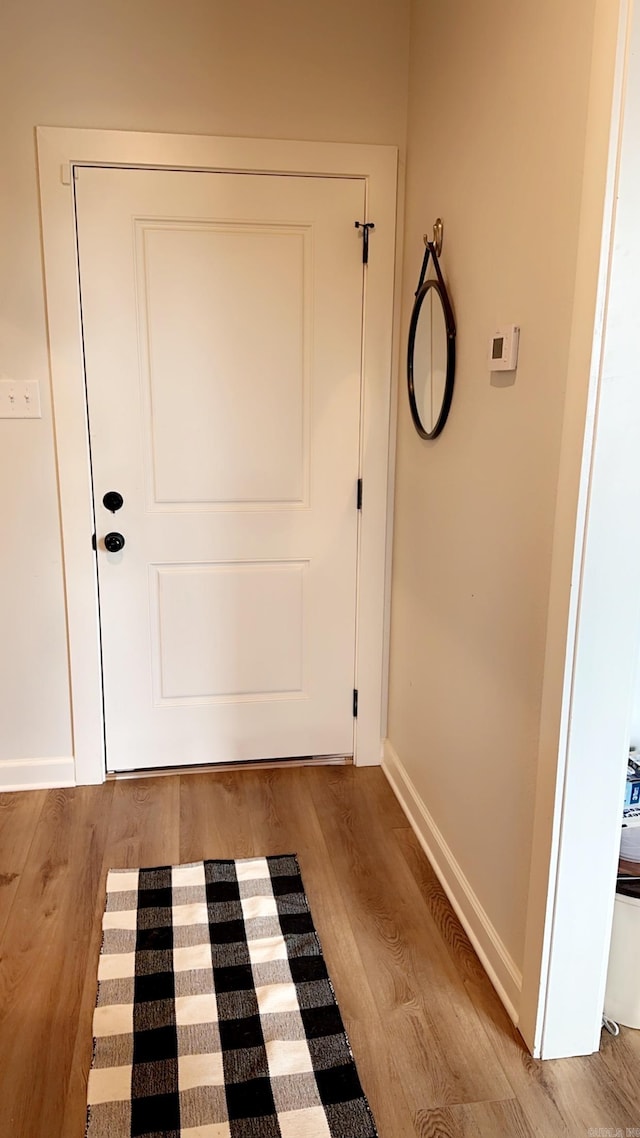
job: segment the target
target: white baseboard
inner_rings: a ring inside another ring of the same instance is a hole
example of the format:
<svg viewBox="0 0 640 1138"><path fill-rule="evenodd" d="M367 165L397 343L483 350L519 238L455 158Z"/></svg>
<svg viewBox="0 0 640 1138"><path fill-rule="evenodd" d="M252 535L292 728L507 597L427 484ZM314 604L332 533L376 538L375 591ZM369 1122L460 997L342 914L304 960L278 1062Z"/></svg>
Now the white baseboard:
<svg viewBox="0 0 640 1138"><path fill-rule="evenodd" d="M68 787L76 785L74 757L55 757L53 758L10 760L0 760L0 792Z"/></svg>
<svg viewBox="0 0 640 1138"><path fill-rule="evenodd" d="M418 793L402 762L389 741L385 740L382 767L388 781L486 971L512 1021L517 1025L522 983L522 975L509 953Z"/></svg>

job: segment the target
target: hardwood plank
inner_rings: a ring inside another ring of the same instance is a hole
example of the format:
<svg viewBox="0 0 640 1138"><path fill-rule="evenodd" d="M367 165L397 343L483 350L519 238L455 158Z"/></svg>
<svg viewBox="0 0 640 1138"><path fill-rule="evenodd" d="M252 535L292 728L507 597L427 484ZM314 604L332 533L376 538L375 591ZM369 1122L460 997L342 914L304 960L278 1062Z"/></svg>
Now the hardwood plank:
<svg viewBox="0 0 640 1138"><path fill-rule="evenodd" d="M136 868L143 866L174 864L179 860L179 778L169 780L159 779L123 783L111 782L104 785L111 787L112 795L109 823L101 853L97 888L87 901L91 908L92 930L87 949L81 996L78 1006L72 1063L67 1085L63 1130L64 1135L83 1136L86 1117L86 1089L92 1051L92 1022L97 990L97 970L101 939L101 925L106 889L106 876L109 868Z"/></svg>
<svg viewBox="0 0 640 1138"><path fill-rule="evenodd" d="M613 1037L607 1032L603 1030L601 1050L597 1058L603 1069L603 1077L616 1087L617 1094L624 1097L637 1116L636 1127L640 1129L640 1092L639 1085L640 1063L640 1030L621 1027L619 1037Z"/></svg>
<svg viewBox="0 0 640 1138"><path fill-rule="evenodd" d="M246 780L248 772L207 774L191 773L180 778L180 814L179 839L180 861L184 863L213 858L239 858L253 856L255 852L251 821L246 803Z"/></svg>
<svg viewBox="0 0 640 1138"><path fill-rule="evenodd" d="M254 849L259 854L297 853L306 891L363 1087L372 1108L381 1138L412 1138L414 1131L412 1117L402 1087L398 1082L386 1040L385 1028L379 1014L369 978L358 949L342 894L342 884L335 870L308 787L307 771L297 770L246 779L246 794L255 838Z"/></svg>
<svg viewBox="0 0 640 1138"><path fill-rule="evenodd" d="M369 812L375 819L376 825L387 832L394 830L403 829L411 832L410 824L381 769L377 767L357 769L354 785L357 786L359 795L366 797L367 805Z"/></svg>
<svg viewBox="0 0 640 1138"><path fill-rule="evenodd" d="M19 887L20 880L41 812L45 801L46 791L8 793L0 795L0 945L9 914Z"/></svg>
<svg viewBox="0 0 640 1138"><path fill-rule="evenodd" d="M467 1104L419 1112L416 1118L416 1134L421 1138L530 1138L548 1132L532 1129L519 1104L513 1100ZM547 1138L551 1138L550 1131Z"/></svg>
<svg viewBox="0 0 640 1138"><path fill-rule="evenodd" d="M108 868L122 868L174 864L179 860L179 828L178 823L179 809L180 781L177 777L172 779L144 779L123 783L115 782L111 820L105 852L104 877Z"/></svg>
<svg viewBox="0 0 640 1138"><path fill-rule="evenodd" d="M513 1097L513 1091L492 1050L457 969L445 950L413 877L394 842L375 823L375 809L360 790L359 776L351 771L329 772L323 777L309 771L311 791L333 859L339 867L347 908L366 971L374 984L375 997L406 1099L413 1111L445 1105Z"/></svg>
<svg viewBox="0 0 640 1138"><path fill-rule="evenodd" d="M62 1121L89 943L92 935L95 899L99 882L103 843L108 823L110 792L101 787L81 788L48 792L4 935L0 979L0 1068L4 1087L12 1093L0 1095L0 1133L25 1138L56 1138L63 1134Z"/></svg>
<svg viewBox="0 0 640 1138"><path fill-rule="evenodd" d="M242 769L229 784L226 776L190 776L181 781L181 861L195 860L201 857L237 857L284 853L297 853L318 931L329 966L352 978L344 993L344 1012L355 1019L361 1011L367 1018L376 1014L376 1008L354 940L340 888L313 804L306 787L306 772L302 770L253 772Z"/></svg>
<svg viewBox="0 0 640 1138"><path fill-rule="evenodd" d="M640 1126L640 1097L637 1090L640 1050L640 1040L636 1051L633 1045L603 1034L603 1047L600 1053L591 1057L542 1062L532 1058L504 1009L422 849L412 831L395 831L395 839L414 875L448 952L457 965L470 998L479 1015L493 1050L515 1092L524 1116L537 1134L572 1137L591 1128Z"/></svg>
<svg viewBox="0 0 640 1138"><path fill-rule="evenodd" d="M344 901L340 882L328 851L317 815L307 788L305 771L299 771L292 777L289 771L282 777L278 772L258 780L244 774L246 799L254 835L253 849L260 854L297 853L316 929L320 938L327 964L333 978L343 1015L353 1021L363 1018L368 1022L378 1019L377 1006L355 940Z"/></svg>
<svg viewBox="0 0 640 1138"><path fill-rule="evenodd" d="M382 1138L575 1138L597 1128L625 1130L640 1126L640 1033L624 1029L616 1040L604 1034L601 1053L590 1057L543 1063L532 1059L504 1010L380 771L327 767L207 773L112 783L103 786L9 796L16 805L0 807L0 871L15 872L0 950L0 1134L22 1138L82 1138L106 868L166 864L203 858L296 852L361 1078Z"/></svg>
<svg viewBox="0 0 640 1138"><path fill-rule="evenodd" d="M485 971L420 844L412 828L394 829L393 838L414 878L424 902L446 948L457 969L464 978L473 981L486 981L494 993ZM500 1009L504 1011L502 1004L498 1001Z"/></svg>
<svg viewBox="0 0 640 1138"><path fill-rule="evenodd" d="M624 1051L610 1035L602 1043L602 1051L596 1055L541 1063L544 1070L544 1083L548 1094L554 1099L566 1123L568 1134L585 1133L590 1129L601 1129L634 1133L640 1126L640 1096L638 1092L638 1069L635 1073L635 1086L630 1096L621 1079L621 1061ZM531 1108L527 1100L522 1102L524 1110L531 1114ZM613 1059L612 1064L606 1060L607 1052Z"/></svg>
<svg viewBox="0 0 640 1138"><path fill-rule="evenodd" d="M356 1020L345 1019L345 1025L362 1085L372 1111L380 1138L415 1138L416 1132L413 1117L405 1096L402 1082L398 1077L385 1029L378 1015L370 1022L360 1017Z"/></svg>

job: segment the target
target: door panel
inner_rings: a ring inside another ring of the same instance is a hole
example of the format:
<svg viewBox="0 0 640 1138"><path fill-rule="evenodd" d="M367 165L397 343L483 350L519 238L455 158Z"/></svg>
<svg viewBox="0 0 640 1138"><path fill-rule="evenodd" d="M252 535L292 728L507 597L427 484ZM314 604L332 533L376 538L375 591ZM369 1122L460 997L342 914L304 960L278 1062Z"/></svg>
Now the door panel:
<svg viewBox="0 0 640 1138"><path fill-rule="evenodd" d="M139 306L148 345L146 365L146 429L153 456L153 503L301 502L306 483L311 311L310 272L310 229L228 225L154 225L146 221L138 226Z"/></svg>
<svg viewBox="0 0 640 1138"><path fill-rule="evenodd" d="M96 520L108 768L112 770L314 754L351 753L353 733L351 698L354 670L357 522L355 490L358 471L363 267L353 222L364 214L364 183L350 179L83 168L76 185L81 296ZM105 491L119 490L125 503L114 517L101 504ZM125 535L123 551L107 553L103 536L112 529Z"/></svg>
<svg viewBox="0 0 640 1138"><path fill-rule="evenodd" d="M156 643L152 647L159 664L154 702L159 704L167 700L212 700L229 697L270 699L274 696L303 695L303 655L304 577L309 563L293 561L186 566L154 567L156 579L151 593L156 605Z"/></svg>

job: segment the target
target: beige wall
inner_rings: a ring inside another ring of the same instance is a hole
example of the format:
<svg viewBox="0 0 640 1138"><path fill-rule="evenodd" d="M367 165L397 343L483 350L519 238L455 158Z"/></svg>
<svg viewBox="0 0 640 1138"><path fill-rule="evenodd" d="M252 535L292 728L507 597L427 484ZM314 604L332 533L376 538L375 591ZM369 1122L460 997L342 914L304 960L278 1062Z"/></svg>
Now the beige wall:
<svg viewBox="0 0 640 1138"><path fill-rule="evenodd" d="M444 264L458 320L458 367L451 419L439 441L423 444L411 427L403 387L400 391L391 655L389 737L412 781L517 965L522 959L554 507L573 298L594 0L486 0L412 0L404 333L422 254L421 236L439 212L445 220ZM0 470L3 488L0 690L0 760L65 755L71 751L61 559L47 360L33 127L40 124L405 144L410 0L330 0L312 6L281 0L228 3L223 0L107 0L99 6L74 0L5 0L0 13L0 248L0 375L42 381L43 420L0 424ZM522 324L520 367L511 387L492 384L484 361L489 335L503 321Z"/></svg>
<svg viewBox="0 0 640 1138"><path fill-rule="evenodd" d="M517 969L523 958L554 512L573 301L595 3L582 0L486 0L414 0L412 7L404 293L406 327L423 251L421 236L441 213L445 228L443 263L458 324L458 363L451 417L438 441L422 442L412 427L403 387L400 392L392 608L389 737L394 750ZM520 362L514 383L492 381L486 362L489 338L496 325L521 324Z"/></svg>
<svg viewBox="0 0 640 1138"><path fill-rule="evenodd" d="M382 143L403 146L406 121L409 0L328 0L314 5L285 0L244 0L243 4L219 0L110 0L97 4L75 0L4 0L0 17L0 180L2 208L0 218L0 376L41 381L44 413L41 422L0 422L0 472L3 487L0 688L0 760L70 755L71 747L61 556L48 373L33 128L36 124Z"/></svg>

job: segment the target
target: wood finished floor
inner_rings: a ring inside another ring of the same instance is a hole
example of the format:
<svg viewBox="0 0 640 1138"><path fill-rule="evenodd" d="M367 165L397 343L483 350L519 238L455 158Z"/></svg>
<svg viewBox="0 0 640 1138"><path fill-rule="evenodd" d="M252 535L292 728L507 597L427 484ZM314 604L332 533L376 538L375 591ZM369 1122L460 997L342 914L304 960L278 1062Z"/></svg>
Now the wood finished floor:
<svg viewBox="0 0 640 1138"><path fill-rule="evenodd" d="M593 1057L542 1063L531 1060L507 1016L380 771L337 766L198 774L106 783L100 787L0 795L0 1137L5 1138L82 1138L106 868L168 864L208 858L296 852L361 1078L383 1138L513 1138L587 1136L589 1128L640 1128L640 1033L623 1029L619 1040L605 1035L601 1052Z"/></svg>

